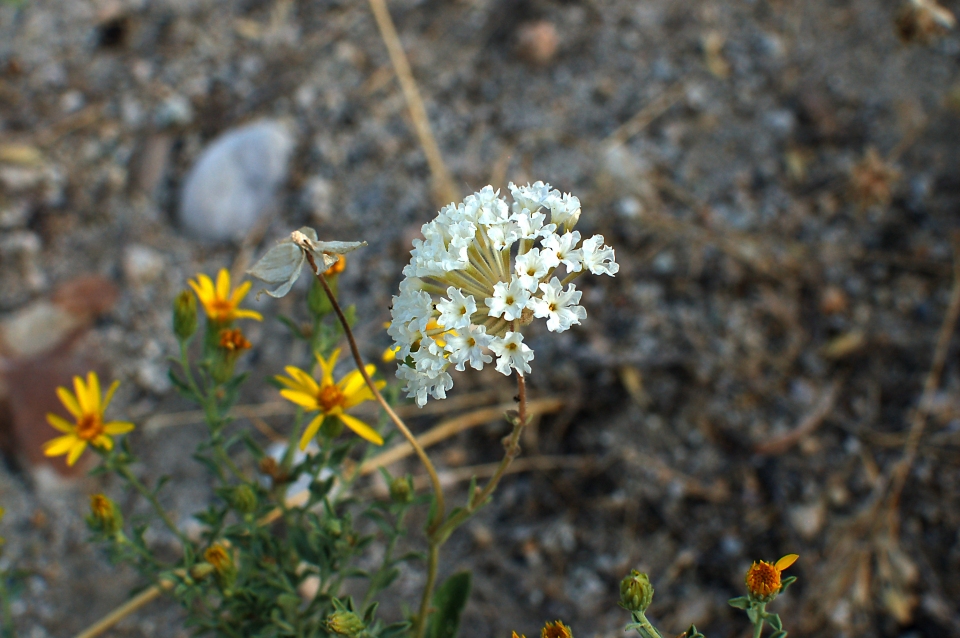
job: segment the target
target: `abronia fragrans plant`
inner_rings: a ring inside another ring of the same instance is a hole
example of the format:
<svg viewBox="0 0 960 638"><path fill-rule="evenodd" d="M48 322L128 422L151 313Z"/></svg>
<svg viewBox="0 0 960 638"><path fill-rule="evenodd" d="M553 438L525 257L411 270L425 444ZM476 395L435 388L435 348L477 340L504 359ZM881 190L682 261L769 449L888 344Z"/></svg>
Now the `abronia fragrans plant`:
<svg viewBox="0 0 960 638"><path fill-rule="evenodd" d="M584 273L614 276L620 268L601 234L585 239L574 229L581 212L579 198L552 189L541 181L525 186L509 185L513 201L511 207L490 185L468 197L461 203L444 206L434 220L422 226L423 239L415 240L410 262L404 269L399 296L393 297L392 322L388 330L401 361L396 375L406 382L405 390L422 408L429 395L442 400L454 384L448 370L451 365L462 372L467 364L479 371L496 356L496 369L505 375L529 373L534 353L523 341L522 328L537 318L544 318L549 331L562 332L586 318L586 310L579 303L582 293L572 281ZM562 265L565 275L562 281L556 274Z"/></svg>

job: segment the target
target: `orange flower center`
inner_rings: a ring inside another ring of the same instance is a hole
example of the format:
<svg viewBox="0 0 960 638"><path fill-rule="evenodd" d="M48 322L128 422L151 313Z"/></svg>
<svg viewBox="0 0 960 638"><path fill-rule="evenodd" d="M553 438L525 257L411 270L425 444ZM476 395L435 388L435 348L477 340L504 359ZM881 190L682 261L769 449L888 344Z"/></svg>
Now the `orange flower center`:
<svg viewBox="0 0 960 638"><path fill-rule="evenodd" d="M240 329L225 329L220 331L220 347L226 350L233 352L240 351L251 348L251 344L245 337Z"/></svg>
<svg viewBox="0 0 960 638"><path fill-rule="evenodd" d="M746 584L749 591L758 597L767 597L774 593L778 592L781 586L781 574L779 569L775 565L763 561L752 564L746 576Z"/></svg>
<svg viewBox="0 0 960 638"><path fill-rule="evenodd" d="M86 414L76 423L76 436L81 439L87 441L91 441L104 433L104 427L101 419L99 415L91 414Z"/></svg>
<svg viewBox="0 0 960 638"><path fill-rule="evenodd" d="M229 300L216 298L208 303L207 308L208 313L211 319L215 321L227 321L232 317L234 310L234 304Z"/></svg>
<svg viewBox="0 0 960 638"><path fill-rule="evenodd" d="M337 386L332 384L322 387L317 399L324 413L329 413L334 409L342 405L345 398L343 394Z"/></svg>

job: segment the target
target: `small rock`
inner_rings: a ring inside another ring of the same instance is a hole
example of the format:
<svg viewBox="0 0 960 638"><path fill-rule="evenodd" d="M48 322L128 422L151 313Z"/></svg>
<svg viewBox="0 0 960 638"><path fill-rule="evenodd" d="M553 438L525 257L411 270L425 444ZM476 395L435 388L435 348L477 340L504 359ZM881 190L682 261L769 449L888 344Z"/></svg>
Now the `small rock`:
<svg viewBox="0 0 960 638"><path fill-rule="evenodd" d="M841 313L845 312L849 305L847 296L842 289L835 286L829 286L824 291L821 297L820 308L823 313L829 315Z"/></svg>
<svg viewBox="0 0 960 638"><path fill-rule="evenodd" d="M189 100L184 96L178 94L174 94L169 97L162 103L158 107L154 117L155 124L160 128L175 126L183 126L192 122L194 115L192 106Z"/></svg>
<svg viewBox="0 0 960 638"><path fill-rule="evenodd" d="M227 132L212 143L201 155L187 177L183 189L179 212L179 220L182 227L192 235L207 241L227 241L241 238L247 234L273 203L275 191L287 178L287 164L294 145L291 134L284 125L276 121L264 121Z"/></svg>
<svg viewBox="0 0 960 638"><path fill-rule="evenodd" d="M335 191L332 181L316 176L308 180L302 192L301 197L303 204L309 211L313 219L318 225L328 223L333 217L333 202Z"/></svg>
<svg viewBox="0 0 960 638"><path fill-rule="evenodd" d="M825 520L825 510L824 506L820 501L812 504L794 506L789 510L788 517L793 528L806 540L811 540L817 536L824 526Z"/></svg>
<svg viewBox="0 0 960 638"><path fill-rule="evenodd" d="M133 244L125 247L123 259L123 269L126 280L134 286L141 286L154 282L162 273L166 264L164 256L152 248L137 244Z"/></svg>
<svg viewBox="0 0 960 638"><path fill-rule="evenodd" d="M538 66L544 66L550 63L555 56L558 48L558 37L555 26L547 21L536 21L520 25L517 31L517 53L520 58L529 63Z"/></svg>
<svg viewBox="0 0 960 638"><path fill-rule="evenodd" d="M172 388L171 383L168 376L166 367L154 361L148 360L144 360L139 363L136 370L135 380L140 387L157 395L164 395Z"/></svg>

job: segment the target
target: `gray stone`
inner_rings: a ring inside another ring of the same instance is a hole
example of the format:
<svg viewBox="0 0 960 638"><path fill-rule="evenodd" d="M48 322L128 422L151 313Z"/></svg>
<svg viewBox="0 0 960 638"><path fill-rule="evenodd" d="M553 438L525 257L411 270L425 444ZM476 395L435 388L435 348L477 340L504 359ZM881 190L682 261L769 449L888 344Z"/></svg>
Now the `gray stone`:
<svg viewBox="0 0 960 638"><path fill-rule="evenodd" d="M213 142L201 155L185 180L179 210L179 221L182 228L195 237L208 241L226 241L243 238L273 205L276 189L286 181L288 161L295 143L286 126L276 121L262 121L227 132Z"/></svg>

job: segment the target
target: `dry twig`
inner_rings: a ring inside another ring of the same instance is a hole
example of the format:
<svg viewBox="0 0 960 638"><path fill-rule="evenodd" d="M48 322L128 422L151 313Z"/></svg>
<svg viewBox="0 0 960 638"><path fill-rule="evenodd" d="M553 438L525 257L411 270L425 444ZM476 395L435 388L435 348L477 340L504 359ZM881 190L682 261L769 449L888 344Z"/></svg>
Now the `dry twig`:
<svg viewBox="0 0 960 638"><path fill-rule="evenodd" d="M765 455L776 455L783 454L813 432L821 425L832 410L835 404L842 386L842 381L837 380L832 383L823 393L819 401L811 412L806 415L795 428L784 434L768 438L754 446L754 453Z"/></svg>

